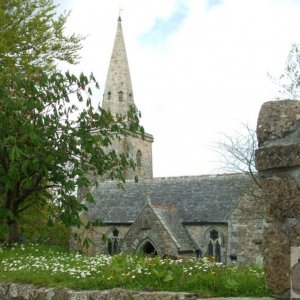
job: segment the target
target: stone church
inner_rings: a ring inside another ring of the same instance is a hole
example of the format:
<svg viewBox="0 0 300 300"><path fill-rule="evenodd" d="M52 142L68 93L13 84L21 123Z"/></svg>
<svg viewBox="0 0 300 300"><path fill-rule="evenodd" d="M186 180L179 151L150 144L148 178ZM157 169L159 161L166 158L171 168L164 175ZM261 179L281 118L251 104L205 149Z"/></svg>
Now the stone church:
<svg viewBox="0 0 300 300"><path fill-rule="evenodd" d="M262 221L259 204L253 200L256 190L249 176L244 174L234 174L157 178L153 178L152 163L152 151L153 135L145 134L144 140L137 136L128 137L115 145L117 151L127 151L136 162L136 170L127 173L124 189L119 189L115 181L105 181L92 190L96 203L89 205L89 211L82 217L92 221L98 219L102 220L102 225L93 228L88 234L93 241L88 250L88 254L115 254L121 252L143 252L147 254L174 257L194 257L213 256L220 262L261 263ZM119 17L115 39L103 97L102 107L114 113L126 113L130 106L135 106L130 74L122 29L121 18ZM79 246L76 237L83 232L74 231L70 246L78 250ZM135 183L133 179L136 174L139 178L139 182Z"/></svg>

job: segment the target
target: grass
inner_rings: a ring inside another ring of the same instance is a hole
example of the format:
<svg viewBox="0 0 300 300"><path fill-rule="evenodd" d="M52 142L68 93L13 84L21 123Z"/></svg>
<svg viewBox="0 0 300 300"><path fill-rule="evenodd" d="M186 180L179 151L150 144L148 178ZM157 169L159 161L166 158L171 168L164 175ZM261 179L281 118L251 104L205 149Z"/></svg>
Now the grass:
<svg viewBox="0 0 300 300"><path fill-rule="evenodd" d="M122 254L114 256L101 255L93 257L87 257L78 253L65 251L57 247L52 247L32 244L27 246L19 245L8 248L4 246L0 247L0 280L27 283L50 287L66 287L74 289L109 289L118 287L135 290L162 291L181 291L197 293L201 297L220 296L270 296L270 292L266 290L263 271L257 267L251 267L225 266L220 263L214 262L206 258L199 260L194 259L182 260L161 259L157 257L152 258L143 256Z"/></svg>

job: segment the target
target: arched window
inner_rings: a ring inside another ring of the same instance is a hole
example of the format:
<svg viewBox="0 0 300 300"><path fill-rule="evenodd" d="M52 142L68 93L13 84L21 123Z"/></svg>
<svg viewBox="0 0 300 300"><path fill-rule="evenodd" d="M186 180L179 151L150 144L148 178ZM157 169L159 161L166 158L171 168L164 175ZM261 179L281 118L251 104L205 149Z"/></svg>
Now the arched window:
<svg viewBox="0 0 300 300"><path fill-rule="evenodd" d="M217 230L213 229L214 230L210 231L210 239L214 240L213 241L217 240L219 235Z"/></svg>
<svg viewBox="0 0 300 300"><path fill-rule="evenodd" d="M129 93L128 95L129 97L130 102L132 99L132 93Z"/></svg>
<svg viewBox="0 0 300 300"><path fill-rule="evenodd" d="M123 97L123 92L121 91L119 91L118 96L119 102L122 102L124 100Z"/></svg>
<svg viewBox="0 0 300 300"><path fill-rule="evenodd" d="M141 150L138 150L136 154L136 161L137 169L140 173L141 172L142 164L142 154Z"/></svg>
<svg viewBox="0 0 300 300"><path fill-rule="evenodd" d="M116 228L112 228L107 234L108 243L107 245L108 253L111 255L116 254L120 252L120 244L122 240L121 235L118 229Z"/></svg>
<svg viewBox="0 0 300 300"><path fill-rule="evenodd" d="M107 100L110 100L111 98L111 94L110 90L107 94Z"/></svg>
<svg viewBox="0 0 300 300"><path fill-rule="evenodd" d="M221 260L221 247L219 241L217 240L215 244L215 255L216 261L220 262Z"/></svg>
<svg viewBox="0 0 300 300"><path fill-rule="evenodd" d="M222 235L218 230L217 228L213 226L208 229L205 234L205 239L207 247L206 255L214 257L216 261L220 262L221 260L222 253L221 249L222 241Z"/></svg>
<svg viewBox="0 0 300 300"><path fill-rule="evenodd" d="M213 252L214 248L213 250L213 245L211 241L210 241L208 245L208 251L207 249L208 255L208 256L212 256L215 254Z"/></svg>

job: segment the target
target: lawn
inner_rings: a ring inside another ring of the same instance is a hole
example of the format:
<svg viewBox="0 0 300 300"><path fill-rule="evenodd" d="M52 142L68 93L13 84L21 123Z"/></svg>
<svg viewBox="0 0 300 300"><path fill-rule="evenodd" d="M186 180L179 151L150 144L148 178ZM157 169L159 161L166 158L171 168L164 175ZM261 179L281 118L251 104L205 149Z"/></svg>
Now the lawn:
<svg viewBox="0 0 300 300"><path fill-rule="evenodd" d="M66 287L74 289L107 289L118 287L135 290L158 291L181 291L197 293L203 297L218 296L270 296L270 292L265 287L264 273L261 268L253 267L226 266L220 263L204 258L199 260L193 259L184 260L162 259L158 257L149 257L138 255L130 255L122 254L113 256L101 255L90 257L74 252L70 252L60 248L31 244L26 246L18 245L9 248L4 246L0 247L0 281L10 281L26 283L31 283L42 286L53 287Z"/></svg>

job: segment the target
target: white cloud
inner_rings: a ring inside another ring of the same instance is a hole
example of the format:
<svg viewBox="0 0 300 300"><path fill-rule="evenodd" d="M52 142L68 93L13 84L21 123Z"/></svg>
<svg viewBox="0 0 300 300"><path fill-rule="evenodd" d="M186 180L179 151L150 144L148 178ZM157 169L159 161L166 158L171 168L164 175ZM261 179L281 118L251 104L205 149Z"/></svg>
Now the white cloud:
<svg viewBox="0 0 300 300"><path fill-rule="evenodd" d="M105 80L117 24L118 10L122 7L123 28L133 84L136 104L143 114L142 122L146 130L154 135L153 156L155 176L188 175L214 172L218 166L211 161L217 161L216 154L208 147L218 139L218 132L233 132L240 122L248 122L255 124L260 105L271 98L274 89L267 75L268 72L277 76L283 68L291 43L299 41L300 9L299 1L269 0L231 0L217 1L216 5L208 6L206 0L151 0L98 1L92 0L72 0L72 14L68 24L69 30L89 35L84 44L83 57L79 68L87 72L93 71L103 88ZM180 7L187 7L187 15L180 25L160 43L141 43L140 37L153 29L158 19L168 22Z"/></svg>

